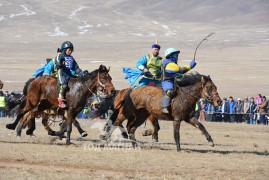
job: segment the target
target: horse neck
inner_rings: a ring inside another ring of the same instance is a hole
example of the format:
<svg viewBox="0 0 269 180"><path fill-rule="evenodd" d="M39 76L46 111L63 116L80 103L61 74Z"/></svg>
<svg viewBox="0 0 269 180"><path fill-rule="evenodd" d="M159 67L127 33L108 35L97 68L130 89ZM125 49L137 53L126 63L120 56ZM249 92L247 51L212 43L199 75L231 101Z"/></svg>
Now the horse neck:
<svg viewBox="0 0 269 180"><path fill-rule="evenodd" d="M191 97L191 98L193 102L190 102L195 104L198 100L202 98L202 96L203 86L201 82L197 82L193 85L191 85L183 87L178 87L178 93L177 93L180 97L181 95L183 99L187 97Z"/></svg>
<svg viewBox="0 0 269 180"><path fill-rule="evenodd" d="M85 81L84 89L85 89L87 96L88 97L93 95L96 94L97 88L97 82L98 84L96 77L95 78L87 80L88 81Z"/></svg>

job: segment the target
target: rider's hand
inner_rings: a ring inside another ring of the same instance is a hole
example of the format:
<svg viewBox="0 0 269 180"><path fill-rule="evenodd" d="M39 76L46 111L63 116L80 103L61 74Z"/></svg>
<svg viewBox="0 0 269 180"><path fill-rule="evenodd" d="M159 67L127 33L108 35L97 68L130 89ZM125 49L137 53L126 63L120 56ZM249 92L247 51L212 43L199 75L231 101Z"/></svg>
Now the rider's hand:
<svg viewBox="0 0 269 180"><path fill-rule="evenodd" d="M194 59L192 60L191 60L190 64L189 64L192 70L196 65L196 63Z"/></svg>
<svg viewBox="0 0 269 180"><path fill-rule="evenodd" d="M142 70L146 73L150 71L146 68L144 70Z"/></svg>

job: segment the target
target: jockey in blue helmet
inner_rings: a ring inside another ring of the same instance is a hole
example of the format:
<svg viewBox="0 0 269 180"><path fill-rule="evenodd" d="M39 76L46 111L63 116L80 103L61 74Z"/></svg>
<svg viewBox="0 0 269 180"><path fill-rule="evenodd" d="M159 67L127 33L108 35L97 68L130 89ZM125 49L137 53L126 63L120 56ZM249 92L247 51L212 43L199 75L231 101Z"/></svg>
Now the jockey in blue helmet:
<svg viewBox="0 0 269 180"><path fill-rule="evenodd" d="M195 67L196 63L195 60L192 60L189 65L184 66L182 67L177 64L178 60L178 56L180 52L180 51L174 48L168 48L165 52L165 58L162 63L162 87L165 94L162 99L162 112L165 113L169 113L168 109L167 108L169 105L171 101L171 99L175 94L174 84L174 80L175 76L179 76L180 78L180 74L183 74L187 72L191 69Z"/></svg>

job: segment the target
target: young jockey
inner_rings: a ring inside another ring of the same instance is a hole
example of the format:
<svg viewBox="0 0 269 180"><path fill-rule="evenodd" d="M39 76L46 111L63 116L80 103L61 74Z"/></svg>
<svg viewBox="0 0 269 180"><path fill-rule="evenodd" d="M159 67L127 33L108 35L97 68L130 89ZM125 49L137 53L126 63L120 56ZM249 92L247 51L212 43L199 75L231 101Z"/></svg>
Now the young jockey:
<svg viewBox="0 0 269 180"><path fill-rule="evenodd" d="M169 106L171 99L174 95L175 94L174 85L174 80L175 76L176 76L180 77L182 73L183 74L187 72L191 69L195 67L196 63L195 60L191 60L190 64L183 67L180 67L177 63L178 59L178 55L180 52L180 51L174 48L168 48L165 52L165 58L162 63L162 87L165 94L162 99L162 112L168 114L169 112L167 108Z"/></svg>
<svg viewBox="0 0 269 180"><path fill-rule="evenodd" d="M70 77L72 77L74 76L71 71L74 71L76 75L77 74L81 74L80 75L83 73L82 71L75 60L71 55L74 50L73 44L69 41L66 41L62 43L61 48L61 52L56 58L56 66L57 70L58 82L60 85L60 90L58 100L58 104L60 108L65 108L66 106L65 99L66 97L65 96L68 89L68 84Z"/></svg>

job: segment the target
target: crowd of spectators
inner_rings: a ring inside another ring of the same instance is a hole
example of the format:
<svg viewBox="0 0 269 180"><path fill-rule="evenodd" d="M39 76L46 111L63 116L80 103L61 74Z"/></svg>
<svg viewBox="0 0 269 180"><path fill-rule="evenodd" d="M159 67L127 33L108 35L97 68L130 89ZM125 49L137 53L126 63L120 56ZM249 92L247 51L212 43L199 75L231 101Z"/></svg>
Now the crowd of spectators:
<svg viewBox="0 0 269 180"><path fill-rule="evenodd" d="M236 123L257 124L268 125L269 111L268 113L269 105L268 107L269 102L266 96L261 96L263 95L259 94L255 97L245 97L244 99L238 98L236 101L231 95L228 99L223 97L223 101L221 106L216 108L211 104L206 102L204 99L200 99L196 104L195 115L200 122L207 121L223 122Z"/></svg>
<svg viewBox="0 0 269 180"><path fill-rule="evenodd" d="M0 117L14 117L16 115L13 110L9 111L6 108L6 106L10 103L15 102L19 100L21 96L21 93L17 93L13 92L9 93L9 91L4 91L4 92L0 90Z"/></svg>

